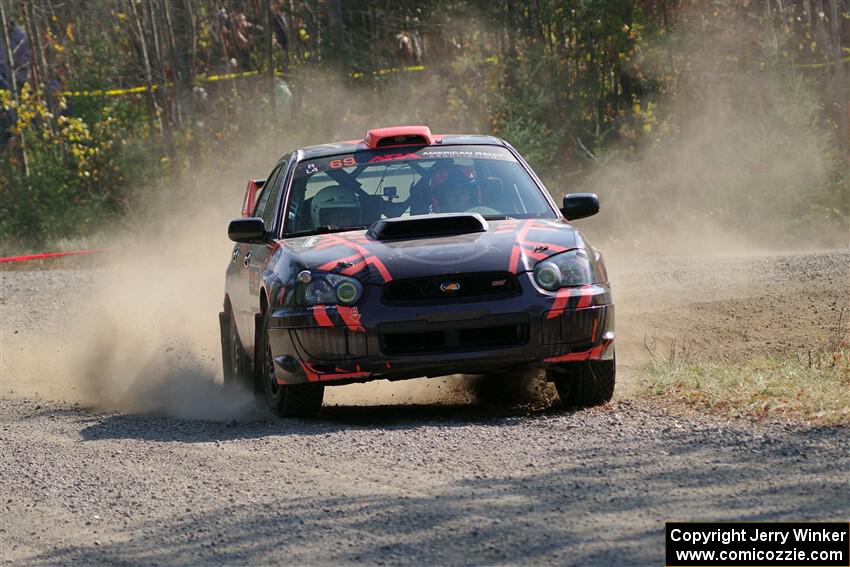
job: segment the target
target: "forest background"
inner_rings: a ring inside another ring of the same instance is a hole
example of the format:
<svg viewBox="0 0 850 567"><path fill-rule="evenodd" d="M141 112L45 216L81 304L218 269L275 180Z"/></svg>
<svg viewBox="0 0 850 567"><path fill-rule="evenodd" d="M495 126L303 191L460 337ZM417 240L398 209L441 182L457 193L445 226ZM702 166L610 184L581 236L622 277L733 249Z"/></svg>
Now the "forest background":
<svg viewBox="0 0 850 567"><path fill-rule="evenodd" d="M441 132L488 133L505 138L529 159L556 198L569 191L596 190L609 212L593 226L621 244L650 246L640 234L700 226L762 246L847 246L850 234L850 0L345 0L2 0L0 112L4 158L0 163L0 253L104 241L112 229L136 218L151 204L203 198L203 188L215 180L215 199L224 191L236 216L247 176L264 177L276 157L295 146L360 137L369 127L422 122Z"/></svg>

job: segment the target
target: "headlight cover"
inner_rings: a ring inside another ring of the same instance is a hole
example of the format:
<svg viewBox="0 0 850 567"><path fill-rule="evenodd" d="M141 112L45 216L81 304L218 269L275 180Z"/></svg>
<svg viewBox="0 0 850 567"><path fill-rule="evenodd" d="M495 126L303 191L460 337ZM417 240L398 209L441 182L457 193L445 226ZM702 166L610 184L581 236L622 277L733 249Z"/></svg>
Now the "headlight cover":
<svg viewBox="0 0 850 567"><path fill-rule="evenodd" d="M308 305L337 304L344 305L353 305L361 298L363 290L362 284L355 278L330 273L324 274L313 272L311 281L304 286L304 302Z"/></svg>
<svg viewBox="0 0 850 567"><path fill-rule="evenodd" d="M594 283L593 267L586 251L582 249L576 249L554 255L536 264L534 268L534 278L539 286L550 291L554 291L563 287L589 285Z"/></svg>

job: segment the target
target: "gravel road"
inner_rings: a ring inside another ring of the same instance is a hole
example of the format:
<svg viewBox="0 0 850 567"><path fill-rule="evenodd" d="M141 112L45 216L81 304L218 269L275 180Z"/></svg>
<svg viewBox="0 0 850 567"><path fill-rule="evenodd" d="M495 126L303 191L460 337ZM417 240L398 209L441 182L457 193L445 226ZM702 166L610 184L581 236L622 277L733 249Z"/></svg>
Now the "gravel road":
<svg viewBox="0 0 850 567"><path fill-rule="evenodd" d="M577 413L550 409L527 413L472 404L443 403L330 406L314 421L278 421L253 411L228 421L187 420L165 413L90 408L71 401L35 397L5 365L0 390L0 560L17 565L160 565L442 564L660 565L665 520L850 520L850 428L726 420L709 416L677 416L629 394L628 371L614 404ZM697 352L731 358L814 347L827 338L850 299L850 252L718 259L609 259L618 307L618 354L625 370L641 362L645 334L662 341L686 336ZM62 309L68 297L84 293L105 274L90 269L2 273L2 350L21 349L46 321L59 328L71 322ZM50 345L34 345L33 362L51 355ZM206 396L229 397L217 384L206 384Z"/></svg>

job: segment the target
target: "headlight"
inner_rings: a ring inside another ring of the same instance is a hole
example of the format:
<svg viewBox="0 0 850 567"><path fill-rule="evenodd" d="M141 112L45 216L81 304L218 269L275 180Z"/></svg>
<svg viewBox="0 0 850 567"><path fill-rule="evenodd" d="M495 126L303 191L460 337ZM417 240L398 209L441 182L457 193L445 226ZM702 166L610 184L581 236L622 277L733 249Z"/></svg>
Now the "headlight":
<svg viewBox="0 0 850 567"><path fill-rule="evenodd" d="M538 263L534 269L534 278L538 285L545 289L553 291L563 287L587 285L594 283L592 266L586 251L581 249L576 249L552 256Z"/></svg>
<svg viewBox="0 0 850 567"><path fill-rule="evenodd" d="M362 295L362 284L354 278L335 274L312 273L311 281L304 286L304 300L307 305L332 304L352 305L358 301Z"/></svg>
<svg viewBox="0 0 850 567"><path fill-rule="evenodd" d="M354 303L359 299L361 291L359 287L354 282L348 281L341 281L336 287L336 297L339 303L346 305L350 305Z"/></svg>

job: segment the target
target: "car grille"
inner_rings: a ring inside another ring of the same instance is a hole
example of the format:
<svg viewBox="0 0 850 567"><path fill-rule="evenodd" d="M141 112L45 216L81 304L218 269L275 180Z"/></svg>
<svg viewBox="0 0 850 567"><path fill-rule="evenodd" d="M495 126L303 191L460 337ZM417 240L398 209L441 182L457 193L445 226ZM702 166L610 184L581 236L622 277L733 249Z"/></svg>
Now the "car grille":
<svg viewBox="0 0 850 567"><path fill-rule="evenodd" d="M385 354L394 356L460 352L470 352L519 346L527 343L529 339L529 324L527 314L491 316L485 320L473 323L465 321L449 322L436 326L423 327L420 323L415 329L403 324L401 328L392 328L396 325L383 325L380 333L381 349Z"/></svg>
<svg viewBox="0 0 850 567"><path fill-rule="evenodd" d="M518 295L522 292L515 276L508 272L488 272L486 273L472 273L421 278L397 280L387 283L383 289L383 302L390 304L433 303L480 300L497 300ZM454 291L446 291L442 288L454 284L460 286Z"/></svg>

